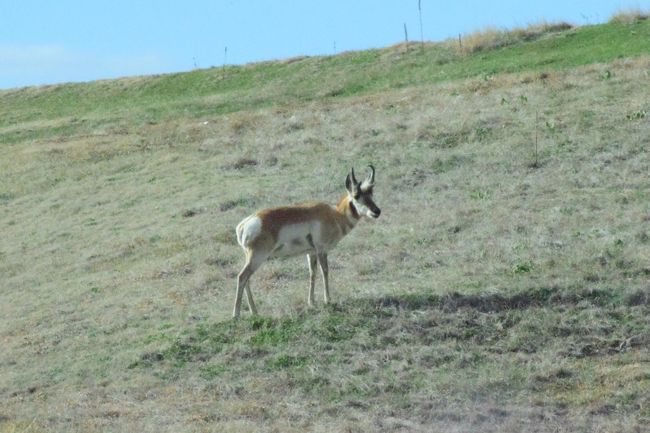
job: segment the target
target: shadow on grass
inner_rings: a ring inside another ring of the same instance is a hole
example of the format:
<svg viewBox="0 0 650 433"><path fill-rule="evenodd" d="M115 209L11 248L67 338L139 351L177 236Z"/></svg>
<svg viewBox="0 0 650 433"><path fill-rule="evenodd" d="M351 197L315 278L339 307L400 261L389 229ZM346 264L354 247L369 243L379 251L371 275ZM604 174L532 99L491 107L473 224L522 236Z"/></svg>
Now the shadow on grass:
<svg viewBox="0 0 650 433"><path fill-rule="evenodd" d="M396 296L383 296L379 298L360 299L352 302L359 304L369 304L379 308L393 307L406 310L437 309L447 312L452 312L464 309L471 309L486 313L513 310L520 310L545 306L574 305L581 303L587 303L599 306L616 305L637 306L650 304L650 287L628 294L622 294L613 290L601 289L567 289L556 287L548 288L534 288L511 294L492 293L488 294L464 294L453 292L444 295L428 294L411 294Z"/></svg>
<svg viewBox="0 0 650 433"><path fill-rule="evenodd" d="M214 323L202 323L174 338L168 337L171 343L157 351L144 353L128 367L149 366L168 360L175 369L193 362L212 362L217 354L227 364L228 359L237 361L269 358L267 367L293 366L307 362L302 358L291 357L303 347L320 348L326 351L353 346L357 340L366 347L384 347L387 341L395 340L393 329L398 329L401 341L430 345L440 341L451 339L470 341L480 345L487 341L504 343L503 351L520 351L535 352L555 338L566 339L576 334L575 348L569 349L562 355L580 357L621 352L633 347L649 344L648 338L625 331L614 316L602 326L621 330L620 335L603 336L579 326L569 328L550 323L532 333L524 327L513 333L527 336L519 339L520 343L510 341L503 327L517 327L521 319L507 318L509 311L531 310L530 315L536 314L532 309L561 307L582 309L594 307L604 312L621 307L650 306L650 287L632 292L624 292L601 289L583 289L551 287L525 290L510 294L495 293L485 294L411 294L355 299L316 308L305 309L293 315L280 317L250 316ZM440 310L447 319L443 321L430 320L424 315L403 315L399 312ZM477 318L476 312L485 313L486 318ZM644 315L643 311L636 311L636 315Z"/></svg>

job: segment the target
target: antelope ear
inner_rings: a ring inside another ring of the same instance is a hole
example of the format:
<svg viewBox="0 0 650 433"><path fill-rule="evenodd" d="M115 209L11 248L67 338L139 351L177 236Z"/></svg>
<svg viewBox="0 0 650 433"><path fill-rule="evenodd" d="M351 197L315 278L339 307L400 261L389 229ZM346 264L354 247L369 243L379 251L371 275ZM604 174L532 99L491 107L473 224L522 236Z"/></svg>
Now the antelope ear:
<svg viewBox="0 0 650 433"><path fill-rule="evenodd" d="M354 175L353 171L352 173L348 174L346 178L346 188L349 193L354 197L355 197L356 199L359 194L360 190L360 185L356 180L354 176Z"/></svg>
<svg viewBox="0 0 650 433"><path fill-rule="evenodd" d="M374 186L375 178L375 169L373 165L369 165L370 171L367 176L364 180L362 184L361 189L365 191L370 189Z"/></svg>
<svg viewBox="0 0 650 433"><path fill-rule="evenodd" d="M367 179L368 183L370 186L374 185L375 179L375 169L373 165L371 163L369 166L370 172L368 175Z"/></svg>

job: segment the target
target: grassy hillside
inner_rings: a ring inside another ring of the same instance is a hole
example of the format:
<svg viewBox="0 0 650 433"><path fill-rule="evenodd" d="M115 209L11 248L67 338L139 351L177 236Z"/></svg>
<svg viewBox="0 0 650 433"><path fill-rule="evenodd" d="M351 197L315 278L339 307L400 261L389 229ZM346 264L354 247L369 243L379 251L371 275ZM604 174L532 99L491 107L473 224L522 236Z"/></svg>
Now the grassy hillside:
<svg viewBox="0 0 650 433"><path fill-rule="evenodd" d="M330 57L298 58L282 62L273 62L234 67L206 69L187 73L59 86L43 87L1 92L4 104L0 108L0 127L40 120L62 119L68 116L85 120L84 124L65 123L62 134L88 131L119 119L142 122L217 115L251 109L321 100L325 98L352 96L382 92L389 90L477 77L488 79L495 74L503 73L555 71L594 63L603 63L647 53L647 41L650 36L650 26L646 19L629 24L610 24L580 27L553 33L554 26L542 26L532 33L470 34L460 50L456 41L427 45L423 51L417 43L407 51L401 46L378 50L352 52ZM29 138L38 137L35 131L27 131ZM17 139L3 133L3 141ZM468 48L478 51L471 55L465 53Z"/></svg>
<svg viewBox="0 0 650 433"><path fill-rule="evenodd" d="M650 421L650 226L650 77L649 20L540 33L477 50L459 50L452 42L372 51L170 75L0 91L0 389L0 431L217 431L630 431L644 431ZM312 199L334 202L341 196L347 170L371 162L377 167L377 201L383 212L379 221L361 223L330 256L333 306L306 309L307 266L303 257L270 262L254 275L251 286L262 317L229 320L242 254L233 236L236 223L257 208Z"/></svg>

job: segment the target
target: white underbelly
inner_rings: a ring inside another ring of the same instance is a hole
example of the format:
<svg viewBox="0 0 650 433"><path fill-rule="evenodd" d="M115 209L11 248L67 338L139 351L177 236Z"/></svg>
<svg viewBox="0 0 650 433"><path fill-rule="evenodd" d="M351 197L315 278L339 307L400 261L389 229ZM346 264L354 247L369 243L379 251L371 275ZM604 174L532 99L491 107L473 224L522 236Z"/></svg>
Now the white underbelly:
<svg viewBox="0 0 650 433"><path fill-rule="evenodd" d="M304 254L316 254L316 249L304 245L286 244L277 244L272 254L275 257L287 257Z"/></svg>
<svg viewBox="0 0 650 433"><path fill-rule="evenodd" d="M290 256L302 254L315 253L321 250L322 248L320 223L316 222L309 223L295 224L284 227L279 231L277 241L273 251L273 256Z"/></svg>

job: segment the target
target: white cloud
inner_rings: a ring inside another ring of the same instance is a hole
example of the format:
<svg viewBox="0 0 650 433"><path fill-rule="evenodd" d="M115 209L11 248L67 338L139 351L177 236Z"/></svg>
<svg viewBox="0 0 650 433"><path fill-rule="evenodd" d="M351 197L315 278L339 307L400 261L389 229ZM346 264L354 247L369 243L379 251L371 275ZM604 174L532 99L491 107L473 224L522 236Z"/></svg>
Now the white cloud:
<svg viewBox="0 0 650 433"><path fill-rule="evenodd" d="M61 45L16 45L0 44L0 88L6 88L77 81L85 81L134 75L143 75L164 72L167 66L166 62L160 56L151 54L133 55L102 55L79 52L71 50Z"/></svg>
<svg viewBox="0 0 650 433"><path fill-rule="evenodd" d="M7 87L15 82L29 84L32 79L36 77L46 77L49 73L55 81L61 78L61 72L68 70L79 61L79 56L59 45L0 45L0 87ZM37 84L40 84L39 79L37 79Z"/></svg>
<svg viewBox="0 0 650 433"><path fill-rule="evenodd" d="M63 46L55 45L0 45L0 66L4 68L37 64L45 62L50 63L56 62L58 63L70 61L74 57L72 53L66 50Z"/></svg>

